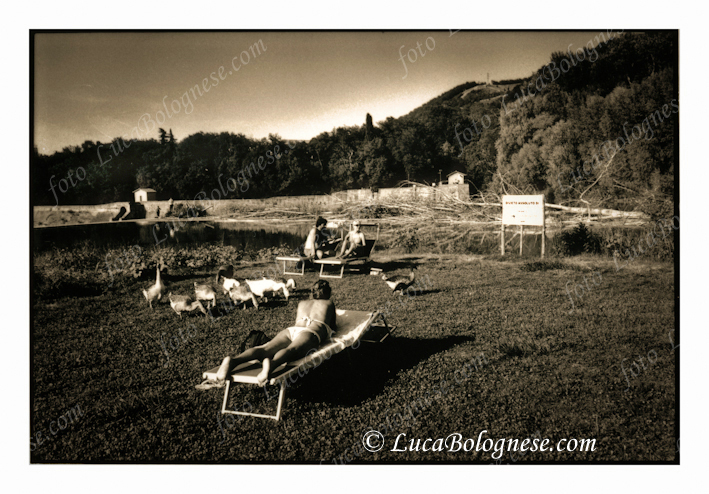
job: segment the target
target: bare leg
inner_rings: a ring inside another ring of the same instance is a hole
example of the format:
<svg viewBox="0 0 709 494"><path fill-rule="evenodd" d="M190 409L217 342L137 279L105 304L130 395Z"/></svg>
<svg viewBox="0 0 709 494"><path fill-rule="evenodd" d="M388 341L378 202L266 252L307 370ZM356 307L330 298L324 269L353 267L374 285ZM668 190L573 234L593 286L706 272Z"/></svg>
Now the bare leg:
<svg viewBox="0 0 709 494"><path fill-rule="evenodd" d="M346 252L340 256L338 257L343 258L347 258L357 247L357 245L353 244L346 250Z"/></svg>
<svg viewBox="0 0 709 494"><path fill-rule="evenodd" d="M275 370L281 365L285 363L294 361L299 359L305 357L310 350L319 346L319 342L316 336L308 332L301 332L290 345L285 348L279 350L274 354L272 359L267 358L263 360L263 370L257 377L259 386L264 386L267 382L270 376L271 369Z"/></svg>
<svg viewBox="0 0 709 494"><path fill-rule="evenodd" d="M261 372L257 376L258 386L265 386L269 377L270 373L271 366L271 362L269 358L265 358L262 363L263 367Z"/></svg>
<svg viewBox="0 0 709 494"><path fill-rule="evenodd" d="M287 347L291 343L287 329L279 333L274 339L263 345L252 348L247 350L234 358L228 357L224 359L220 368L216 376L218 380L223 380L240 364L253 360L263 361L265 359L272 357L280 350Z"/></svg>

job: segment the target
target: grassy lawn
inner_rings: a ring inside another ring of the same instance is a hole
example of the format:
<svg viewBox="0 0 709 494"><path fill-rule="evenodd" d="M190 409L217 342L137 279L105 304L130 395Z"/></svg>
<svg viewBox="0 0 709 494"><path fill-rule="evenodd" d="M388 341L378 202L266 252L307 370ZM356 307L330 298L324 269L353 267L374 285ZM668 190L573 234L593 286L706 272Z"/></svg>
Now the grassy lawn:
<svg viewBox="0 0 709 494"><path fill-rule="evenodd" d="M496 462L490 452L392 452L397 434L406 433L406 439L445 438L454 432L475 440L484 429L488 439L546 437L554 444L561 438L596 439L595 452L505 453L497 462L675 461L676 358L668 334L674 330L674 269L671 263L646 263L640 258L618 272L608 258L582 257L539 266L528 263L537 259L503 261L490 257L412 255L377 258L386 272L406 274L410 265L417 265L418 290L400 298L378 277L355 273L331 282L337 308L385 311L389 323L398 326L393 338L380 345L363 345L334 357L289 386L282 421L219 416L223 390L197 391L202 372L218 364L224 355L235 352L250 329L261 329L270 337L294 322L296 305L318 275L307 271L289 302L276 298L258 309L234 310L213 321L198 313L179 319L164 298L151 312L140 291L150 283L126 278L104 293L33 301L33 432L44 434L30 455L34 462L305 462L316 463L409 462ZM275 411L277 388L232 387L230 408ZM167 280L172 293L193 294L193 281L207 279L213 272L203 271ZM385 447L375 454L361 447L363 434L372 428L386 433ZM81 414L59 431L56 420L79 405ZM241 263L237 275L247 277L265 265Z"/></svg>

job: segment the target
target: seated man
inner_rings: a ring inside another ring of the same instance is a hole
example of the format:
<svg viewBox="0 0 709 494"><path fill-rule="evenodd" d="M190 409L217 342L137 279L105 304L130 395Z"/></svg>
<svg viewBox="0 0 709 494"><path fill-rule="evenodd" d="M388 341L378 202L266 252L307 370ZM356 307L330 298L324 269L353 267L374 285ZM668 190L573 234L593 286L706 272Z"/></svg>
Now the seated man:
<svg viewBox="0 0 709 494"><path fill-rule="evenodd" d="M279 332L272 340L263 345L252 348L233 358L226 356L217 373L217 383L222 383L234 368L243 363L253 360L258 360L262 362L263 368L257 377L259 385L264 386L270 377L270 372L285 363L294 361L304 357L312 350L317 348L331 338L336 322L335 306L330 300L331 289L327 281L318 280L311 289L311 299L299 303L297 310L295 325Z"/></svg>
<svg viewBox="0 0 709 494"><path fill-rule="evenodd" d="M337 252L340 243L342 239L342 236L339 228L335 229L331 229L323 228L320 233L320 250L322 253L322 257L327 257L334 256Z"/></svg>
<svg viewBox="0 0 709 494"><path fill-rule="evenodd" d="M365 236L360 230L360 224L359 220L355 220L352 224L352 229L343 240L341 250L337 257L340 258L354 257L358 254L357 249L366 246Z"/></svg>
<svg viewBox="0 0 709 494"><path fill-rule="evenodd" d="M323 258L324 253L322 249L322 245L325 241L324 228L328 222L323 218L318 216L315 226L310 231L305 242L300 249L303 256L312 259L316 257L319 259Z"/></svg>

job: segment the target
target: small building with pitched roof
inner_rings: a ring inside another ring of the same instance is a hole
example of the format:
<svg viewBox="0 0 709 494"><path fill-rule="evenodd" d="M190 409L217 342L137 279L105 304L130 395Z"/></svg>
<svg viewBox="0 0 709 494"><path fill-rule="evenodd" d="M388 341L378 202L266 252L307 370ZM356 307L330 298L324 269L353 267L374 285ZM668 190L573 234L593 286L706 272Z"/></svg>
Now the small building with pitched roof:
<svg viewBox="0 0 709 494"><path fill-rule="evenodd" d="M139 188L133 191L134 195L134 199L136 203L154 201L157 199L157 193L154 189L148 188Z"/></svg>
<svg viewBox="0 0 709 494"><path fill-rule="evenodd" d="M458 171L455 171L447 175L448 183L449 184L464 184L465 182L465 178L466 174Z"/></svg>

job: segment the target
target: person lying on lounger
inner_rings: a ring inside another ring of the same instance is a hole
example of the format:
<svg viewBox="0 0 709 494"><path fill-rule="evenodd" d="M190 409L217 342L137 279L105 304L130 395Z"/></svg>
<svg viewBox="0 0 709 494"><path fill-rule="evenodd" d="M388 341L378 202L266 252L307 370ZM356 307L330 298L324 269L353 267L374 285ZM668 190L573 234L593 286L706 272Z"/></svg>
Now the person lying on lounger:
<svg viewBox="0 0 709 494"><path fill-rule="evenodd" d="M270 377L271 370L275 370L282 364L303 358L312 350L317 348L331 338L336 322L336 315L334 303L330 301L331 289L327 281L318 280L311 289L311 299L298 303L295 325L281 331L270 341L263 345L252 348L232 358L228 356L224 359L217 373L217 382L222 383L238 365L253 360L258 360L262 362L263 368L257 377L259 386L264 386Z"/></svg>
<svg viewBox="0 0 709 494"><path fill-rule="evenodd" d="M358 249L362 248L366 245L365 236L360 230L360 224L359 220L355 220L352 224L352 229L343 240L341 250L337 257L342 258L353 257L357 255Z"/></svg>

